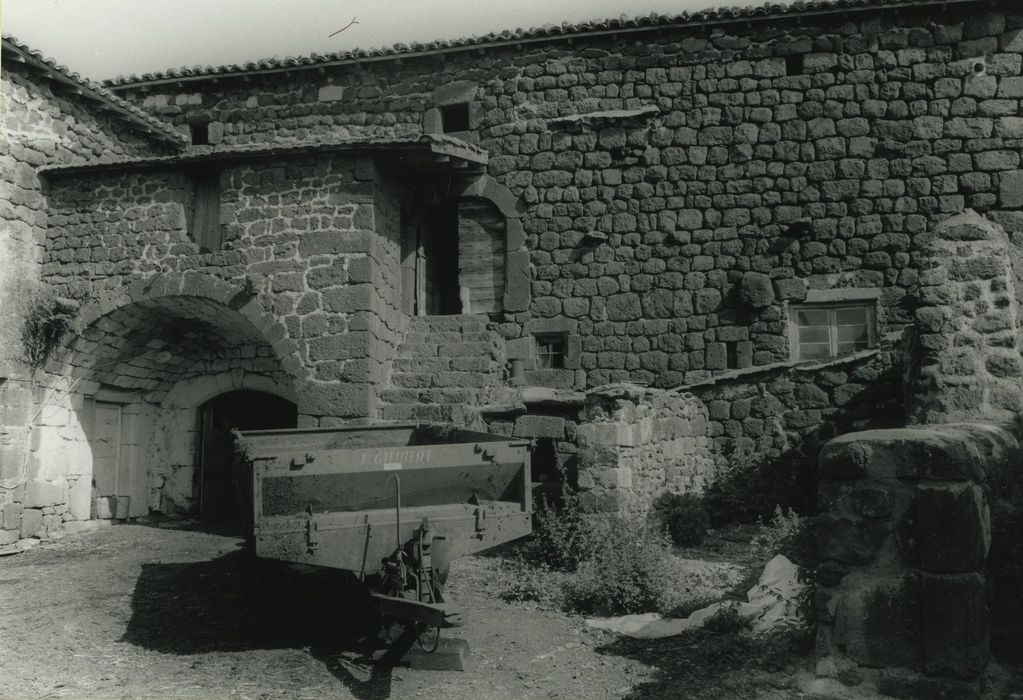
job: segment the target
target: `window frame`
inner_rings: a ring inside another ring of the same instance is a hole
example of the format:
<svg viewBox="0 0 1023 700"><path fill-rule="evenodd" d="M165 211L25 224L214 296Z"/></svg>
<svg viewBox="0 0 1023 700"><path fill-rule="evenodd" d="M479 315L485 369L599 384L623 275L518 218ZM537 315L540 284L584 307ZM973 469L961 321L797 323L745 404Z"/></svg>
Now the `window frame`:
<svg viewBox="0 0 1023 700"><path fill-rule="evenodd" d="M535 347L534 349L535 369L567 369L568 351L568 337L567 333L551 332L545 333L535 333L534 338ZM560 348L560 352L551 352L547 353L541 352L541 348L545 346L556 346ZM541 357L550 357L553 362L545 366L541 361ZM559 361L554 362L555 358Z"/></svg>
<svg viewBox="0 0 1023 700"><path fill-rule="evenodd" d="M877 310L876 300L849 300L821 303L805 303L788 305L788 323L790 354L790 359L797 362L828 361L863 351L857 350L850 352L838 352L837 325L837 311L853 309L866 311L867 343L866 350L878 345ZM802 358L799 337L800 326L798 320L798 312L809 310L827 312L829 336L829 356L821 358Z"/></svg>

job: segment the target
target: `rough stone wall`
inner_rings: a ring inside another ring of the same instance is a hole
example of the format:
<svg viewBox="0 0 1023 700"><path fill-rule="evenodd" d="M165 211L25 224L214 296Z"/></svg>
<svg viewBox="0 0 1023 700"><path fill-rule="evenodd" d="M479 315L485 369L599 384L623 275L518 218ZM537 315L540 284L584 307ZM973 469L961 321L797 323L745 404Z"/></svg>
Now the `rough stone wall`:
<svg viewBox="0 0 1023 700"><path fill-rule="evenodd" d="M1023 395L1019 302L1012 261L1016 255L1004 229L971 211L943 221L921 245L922 275L913 335L912 360L907 366L907 414L910 423L927 424L980 420L1015 429L1018 425Z"/></svg>
<svg viewBox="0 0 1023 700"><path fill-rule="evenodd" d="M784 363L723 374L712 380L678 388L702 402L707 407L709 436L720 465L716 473L717 485L724 494L734 487L749 494L751 479L757 479L772 491L764 494L767 501L777 497L803 513L816 511L816 464L818 451L828 439L851 431L904 425L900 356L887 342L883 347L819 363ZM753 516L753 512L729 515ZM767 509L774 505L765 501Z"/></svg>
<svg viewBox="0 0 1023 700"><path fill-rule="evenodd" d="M108 114L95 109L89 101L57 89L28 70L24 65L5 60L0 75L0 88L2 136L0 140L0 220L4 229L0 239L0 515L0 547L54 526L54 521L70 513L64 497L54 504L53 492L65 488L74 489L75 474L70 473L66 484L56 476L40 474L29 492L26 485L34 464L32 444L41 444L30 426L34 418L47 422L37 403L41 395L34 391L29 380L30 369L25 365L21 334L31 298L39 291L47 224L47 197L36 169L44 165L69 164L100 156L120 155L127 156L165 154L168 147L155 143ZM28 522L23 522L22 514L28 512Z"/></svg>
<svg viewBox="0 0 1023 700"><path fill-rule="evenodd" d="M910 242L947 216L969 206L998 220L1012 235L1023 230L1023 172L1020 168L1023 14L924 7L918 11L802 16L799 23L725 25L615 38L605 36L433 56L414 57L239 79L157 85L123 93L181 125L192 118L209 118L223 143L293 140L394 131L417 132L444 85L476 85L471 134L492 154L488 171L526 203L525 226L533 270L531 309L509 318L509 337L529 318L577 318L588 385L629 379L665 387L697 382L726 370L725 342L747 343L739 367L787 360L785 302L802 300L806 288L877 287L890 328L909 321L919 273ZM743 303L737 288L747 271L769 276L773 301L758 309ZM803 56L802 72L787 76L786 56Z"/></svg>
<svg viewBox="0 0 1023 700"><path fill-rule="evenodd" d="M271 346L290 375L303 378L300 407L305 422L370 415L376 383L385 376L378 359L389 355L377 345L393 346L401 327L393 296L397 256L392 194L382 193L374 167L353 159L325 156L231 167L221 173L222 219L225 240L221 251L203 254L187 234L185 216L188 182L181 172L148 172L85 178L55 177L51 194L51 218L43 276L55 286L92 298L102 298L106 292L166 275L209 276L231 283L239 298L228 301L235 309L252 300L278 321L279 328L258 341Z"/></svg>
<svg viewBox="0 0 1023 700"><path fill-rule="evenodd" d="M713 478L714 462L707 430L707 411L700 402L686 395L628 385L611 385L589 391L576 434L578 446L578 487L581 506L593 513L615 513L643 518L648 515L661 496L674 493L701 493Z"/></svg>
<svg viewBox="0 0 1023 700"><path fill-rule="evenodd" d="M818 607L818 675L892 697L980 697L989 656L990 622L987 604L984 563L990 546L991 531L984 482L989 471L1001 467L1019 449L1013 436L999 429L978 423L852 433L830 441L821 454L821 506L826 512L818 521L817 533L820 557Z"/></svg>
<svg viewBox="0 0 1023 700"><path fill-rule="evenodd" d="M49 181L47 229L40 276L59 293L82 298L82 332L39 376L49 409L36 427L20 491L14 491L20 517L27 515L30 528L15 528L13 513L3 520L6 540L72 529L90 514L92 459L90 398L110 390L125 390L124 416L131 416L132 468L144 486L133 497L133 508L178 512L194 509L194 484L198 460L198 410L202 402L170 402L176 387L205 381L217 387L202 400L231 389L256 387L296 401L303 426L327 425L373 415L379 392L387 383L393 351L405 330L397 302L399 192L370 159L322 156L228 167L220 175L222 250L204 254L188 234L187 209L192 190L187 172L168 169L82 177L54 176ZM22 428L28 408L10 400Z"/></svg>

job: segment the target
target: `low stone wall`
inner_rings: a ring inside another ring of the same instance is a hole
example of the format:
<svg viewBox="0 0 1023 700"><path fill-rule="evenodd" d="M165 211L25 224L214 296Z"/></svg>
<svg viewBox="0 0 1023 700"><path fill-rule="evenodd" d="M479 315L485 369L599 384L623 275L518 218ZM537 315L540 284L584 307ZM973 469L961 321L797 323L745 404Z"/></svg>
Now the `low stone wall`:
<svg viewBox="0 0 1023 700"><path fill-rule="evenodd" d="M820 455L822 515L817 523L820 559L818 604L818 675L864 691L911 698L972 698L980 695L989 658L990 626L984 566L990 544L990 520L984 484L987 473L1010 458L1018 448L1015 438L1000 429L978 423L934 427L869 431L844 435L828 443Z"/></svg>
<svg viewBox="0 0 1023 700"><path fill-rule="evenodd" d="M581 504L587 511L645 517L654 508L659 497L671 493L702 493L713 477L715 462L711 451L706 408L690 395L626 384L615 384L587 391L581 424L576 428L577 445L578 483Z"/></svg>
<svg viewBox="0 0 1023 700"><path fill-rule="evenodd" d="M782 363L732 372L701 383L679 387L676 391L690 393L707 406L709 432L719 464L707 503L713 519L753 518L769 516L776 503L805 513L816 510L816 459L822 444L837 435L870 428L889 428L903 425L901 374L898 354L888 341L882 347L822 362Z"/></svg>

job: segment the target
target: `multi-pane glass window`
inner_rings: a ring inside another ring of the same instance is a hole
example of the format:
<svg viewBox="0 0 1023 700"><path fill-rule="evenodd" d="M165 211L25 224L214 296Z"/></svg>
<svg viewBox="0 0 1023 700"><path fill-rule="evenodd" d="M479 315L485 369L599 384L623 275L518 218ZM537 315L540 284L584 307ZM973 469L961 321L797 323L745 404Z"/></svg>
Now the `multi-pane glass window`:
<svg viewBox="0 0 1023 700"><path fill-rule="evenodd" d="M538 369L561 369L565 367L566 339L564 335L538 335L536 338L536 365Z"/></svg>
<svg viewBox="0 0 1023 700"><path fill-rule="evenodd" d="M873 305L836 305L832 306L795 306L790 309L792 328L792 350L794 360L818 360L831 358L869 348L875 344L875 315Z"/></svg>

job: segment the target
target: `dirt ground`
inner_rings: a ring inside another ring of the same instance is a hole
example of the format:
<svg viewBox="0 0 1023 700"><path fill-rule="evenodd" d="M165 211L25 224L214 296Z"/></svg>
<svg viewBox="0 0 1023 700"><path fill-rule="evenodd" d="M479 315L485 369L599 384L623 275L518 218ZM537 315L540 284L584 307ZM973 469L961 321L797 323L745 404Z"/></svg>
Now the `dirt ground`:
<svg viewBox="0 0 1023 700"><path fill-rule="evenodd" d="M685 671L665 659L671 645L623 641L586 627L582 618L501 600L501 563L494 557L465 558L454 564L448 587L465 612L467 625L445 633L467 639L471 650L467 672L383 668L368 662L359 643L363 605L348 606L345 582L332 576L301 575L251 559L238 538L176 527L122 525L46 543L19 555L0 558L0 698L14 700L25 698L466 698L547 698L696 697L686 692ZM782 675L759 684L758 699L801 696ZM720 698L751 697L722 678Z"/></svg>

